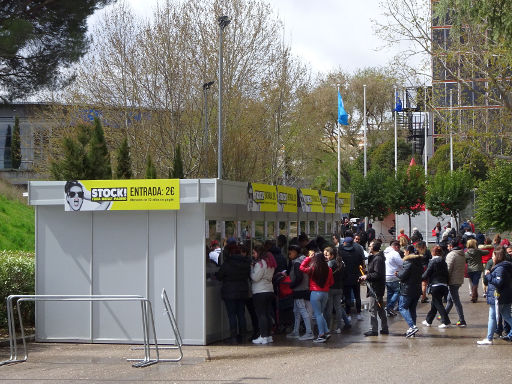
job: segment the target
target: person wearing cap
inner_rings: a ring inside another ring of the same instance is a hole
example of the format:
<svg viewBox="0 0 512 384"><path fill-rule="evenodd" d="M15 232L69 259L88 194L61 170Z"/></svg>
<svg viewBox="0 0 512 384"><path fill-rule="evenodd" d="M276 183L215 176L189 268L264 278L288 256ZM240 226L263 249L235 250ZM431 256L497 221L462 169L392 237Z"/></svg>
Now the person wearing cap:
<svg viewBox="0 0 512 384"><path fill-rule="evenodd" d="M340 247L339 253L345 265L345 275L343 292L344 292L346 312L350 314L352 299L352 295L353 293L356 303L357 319L361 321L363 320L361 313L361 303L359 277L361 275L359 267L365 269L364 254L360 252L354 247L353 237L345 237L343 243Z"/></svg>
<svg viewBox="0 0 512 384"><path fill-rule="evenodd" d="M209 254L209 259L215 263L217 265L221 264L220 263L220 259L221 249L217 240L213 240L210 245L210 246L212 250Z"/></svg>
<svg viewBox="0 0 512 384"><path fill-rule="evenodd" d="M314 336L312 331L311 318L311 310L307 310L310 304L309 276L301 271L300 268L301 263L306 259L306 256L302 254L300 246L296 244L291 244L288 248L288 256L290 261L289 274L291 280L290 287L293 292L294 305L293 310L295 319L293 331L285 336L288 338L296 338L300 340L313 340ZM300 337L299 333L301 318L304 322L306 333Z"/></svg>

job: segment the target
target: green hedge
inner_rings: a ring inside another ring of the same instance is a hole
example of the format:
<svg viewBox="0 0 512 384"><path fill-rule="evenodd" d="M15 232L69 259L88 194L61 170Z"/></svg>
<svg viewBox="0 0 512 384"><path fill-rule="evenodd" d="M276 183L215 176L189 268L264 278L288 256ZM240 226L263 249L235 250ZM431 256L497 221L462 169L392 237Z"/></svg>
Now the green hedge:
<svg viewBox="0 0 512 384"><path fill-rule="evenodd" d="M35 258L33 252L15 251L5 251L0 251L0 327L7 327L6 302L7 296L14 294L35 294ZM25 326L34 326L34 308L33 303L25 303L22 307L22 314Z"/></svg>

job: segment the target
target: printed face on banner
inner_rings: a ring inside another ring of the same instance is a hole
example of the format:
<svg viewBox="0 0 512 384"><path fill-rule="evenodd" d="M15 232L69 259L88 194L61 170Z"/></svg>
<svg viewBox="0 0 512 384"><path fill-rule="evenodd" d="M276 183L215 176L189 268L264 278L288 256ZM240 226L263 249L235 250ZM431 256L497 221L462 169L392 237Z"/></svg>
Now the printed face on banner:
<svg viewBox="0 0 512 384"><path fill-rule="evenodd" d="M277 190L275 186L263 184L255 183L248 183L248 211L271 212L278 212L277 195Z"/></svg>
<svg viewBox="0 0 512 384"><path fill-rule="evenodd" d="M297 190L296 188L278 185L277 187L278 195L278 212L286 212L297 213Z"/></svg>
<svg viewBox="0 0 512 384"><path fill-rule="evenodd" d="M121 210L176 210L180 208L179 201L179 179L154 179L150 180L98 180L68 181L65 185L65 211Z"/></svg>
<svg viewBox="0 0 512 384"><path fill-rule="evenodd" d="M303 188L299 190L301 207L303 212L312 212L323 213L323 208L321 202L320 195L318 190L308 189Z"/></svg>
<svg viewBox="0 0 512 384"><path fill-rule="evenodd" d="M324 213L334 214L336 211L336 201L335 197L336 193L334 192L327 191L321 190L321 201L324 211Z"/></svg>
<svg viewBox="0 0 512 384"><path fill-rule="evenodd" d="M336 208L336 213L344 214L346 213L350 213L351 205L351 193L337 193L336 196L337 203Z"/></svg>

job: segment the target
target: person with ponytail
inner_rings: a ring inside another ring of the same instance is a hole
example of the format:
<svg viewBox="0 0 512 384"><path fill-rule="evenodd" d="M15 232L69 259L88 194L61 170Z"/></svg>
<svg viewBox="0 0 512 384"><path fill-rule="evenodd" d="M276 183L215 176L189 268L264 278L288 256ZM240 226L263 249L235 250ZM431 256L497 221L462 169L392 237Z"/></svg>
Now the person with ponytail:
<svg viewBox="0 0 512 384"><path fill-rule="evenodd" d="M312 341L318 343L323 343L330 337L327 323L323 315L323 312L327 304L329 288L333 285L334 281L332 271L329 267L323 253L321 252L315 252L314 254L310 252L310 256L304 260L300 266L300 270L310 276L309 282L309 286L311 293L310 298L318 328L318 337Z"/></svg>
<svg viewBox="0 0 512 384"><path fill-rule="evenodd" d="M252 291L255 310L258 317L258 322L261 336L251 341L255 344L267 344L273 342L271 332L273 313L273 303L275 300L274 290L272 281L275 269L277 265L276 261L271 252L267 252L261 245L254 249L252 254L253 258L250 275L252 282Z"/></svg>

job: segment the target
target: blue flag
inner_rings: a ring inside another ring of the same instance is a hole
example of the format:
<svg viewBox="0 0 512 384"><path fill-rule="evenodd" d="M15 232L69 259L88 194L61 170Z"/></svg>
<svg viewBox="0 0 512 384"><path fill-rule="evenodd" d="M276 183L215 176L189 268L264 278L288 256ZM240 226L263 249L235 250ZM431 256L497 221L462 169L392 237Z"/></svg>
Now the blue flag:
<svg viewBox="0 0 512 384"><path fill-rule="evenodd" d="M343 101L340 92L338 92L338 123L342 125L348 125L348 115L344 108L343 103Z"/></svg>
<svg viewBox="0 0 512 384"><path fill-rule="evenodd" d="M395 106L394 111L399 112L401 112L403 108L402 106L402 102L399 96L398 91L396 92L395 101Z"/></svg>

